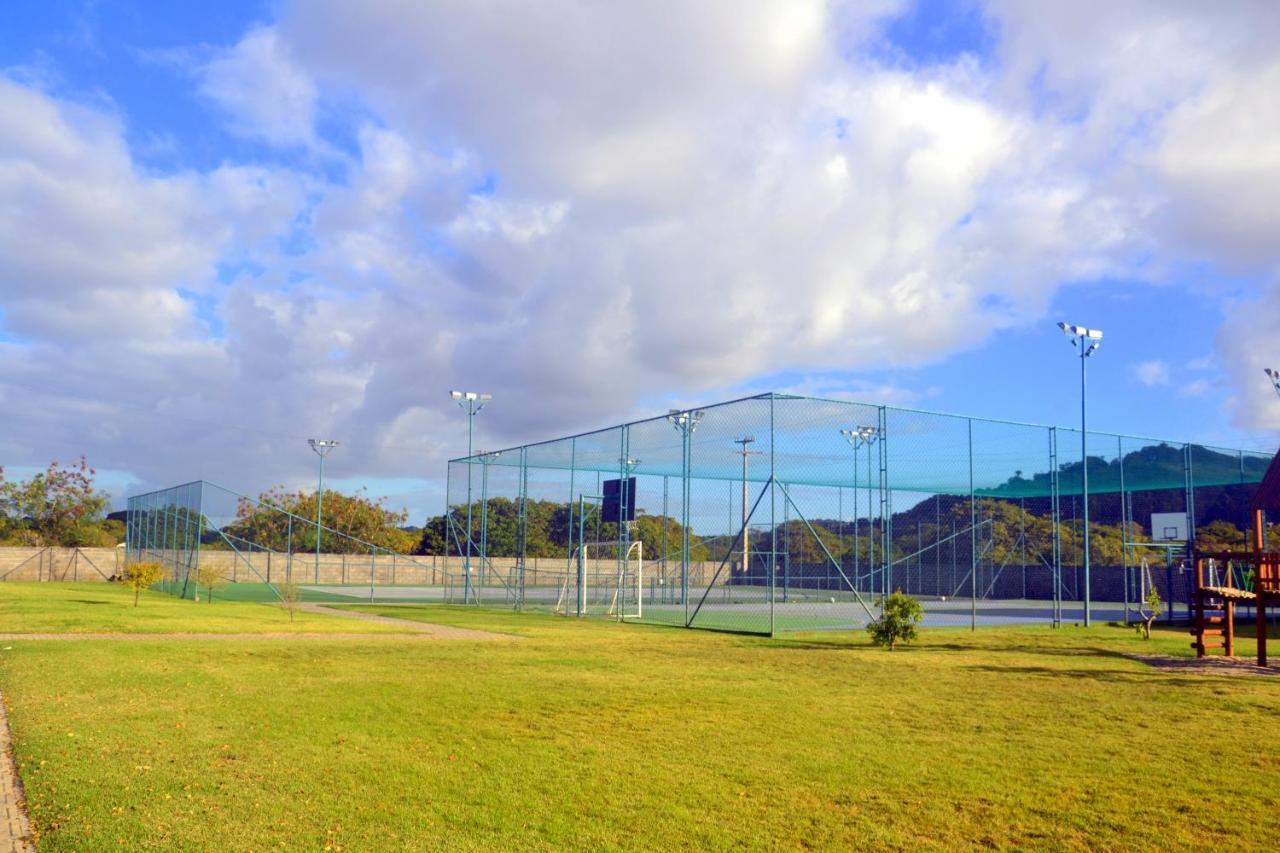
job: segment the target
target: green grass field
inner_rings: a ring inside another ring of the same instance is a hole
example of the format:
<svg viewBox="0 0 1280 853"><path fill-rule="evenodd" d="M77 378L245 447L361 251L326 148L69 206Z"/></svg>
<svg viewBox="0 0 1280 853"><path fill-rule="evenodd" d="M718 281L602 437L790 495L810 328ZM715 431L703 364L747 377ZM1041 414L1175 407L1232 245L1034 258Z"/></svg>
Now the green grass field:
<svg viewBox="0 0 1280 853"><path fill-rule="evenodd" d="M133 607L133 593L118 584L92 583L7 582L0 586L0 633L89 633L112 632L141 633L395 633L397 628L296 610L292 621L289 612L277 604L230 602L216 596L213 601L186 601L158 592L147 592L140 597L138 607Z"/></svg>
<svg viewBox="0 0 1280 853"><path fill-rule="evenodd" d="M512 642L439 640L13 641L0 645L0 677L17 743L16 751L42 850L150 848L220 849L805 848L1271 848L1280 830L1280 678L1194 675L1154 669L1125 656L1134 653L1190 654L1185 633L1167 631L1148 643L1122 628L931 630L914 646L888 653L851 634L793 635L781 640L457 608L387 606L367 611L517 635ZM282 613L265 605L146 601L164 616L132 619L119 604L91 604L100 585L30 590L0 585L0 630L161 630L208 630L217 618L238 632L280 630ZM330 617L343 632L361 624Z"/></svg>

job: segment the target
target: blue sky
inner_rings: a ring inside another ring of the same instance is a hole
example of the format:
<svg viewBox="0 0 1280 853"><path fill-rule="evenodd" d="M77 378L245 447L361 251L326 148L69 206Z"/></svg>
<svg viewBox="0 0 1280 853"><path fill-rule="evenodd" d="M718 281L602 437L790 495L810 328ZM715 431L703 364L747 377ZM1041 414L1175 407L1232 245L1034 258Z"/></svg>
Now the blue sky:
<svg viewBox="0 0 1280 853"><path fill-rule="evenodd" d="M444 392L455 386L491 391L497 399L478 421L480 446L505 446L607 425L680 405L780 389L1015 420L1072 425L1078 421L1078 361L1055 325L1058 319L1104 329L1107 338L1090 366L1090 422L1100 429L1262 449L1274 446L1280 407L1260 368L1280 361L1272 332L1280 318L1280 149L1280 13L1273 4L1115 4L980 2L779 3L479 5L321 0L207 6L121 2L6 3L0 20L0 397L9 418L0 438L0 462L13 474L86 452L115 496L203 477L251 494L276 483L308 488L315 471L307 436L343 440L328 469L339 488L367 486L421 517L441 510L445 459L463 452L464 422Z"/></svg>

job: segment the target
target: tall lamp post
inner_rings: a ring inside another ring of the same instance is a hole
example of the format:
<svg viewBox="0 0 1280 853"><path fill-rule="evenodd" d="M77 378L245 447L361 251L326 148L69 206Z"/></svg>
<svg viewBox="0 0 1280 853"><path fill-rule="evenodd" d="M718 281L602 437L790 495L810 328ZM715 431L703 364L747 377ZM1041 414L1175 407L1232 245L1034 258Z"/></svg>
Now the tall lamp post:
<svg viewBox="0 0 1280 853"><path fill-rule="evenodd" d="M853 484L854 506L854 576L858 578L859 564L859 533L857 487L857 451L865 445L868 449L868 466L870 466L869 449L878 437L879 431L877 427L871 426L857 426L851 429L841 429L840 433L849 444L853 452ZM869 566L874 559L874 551L868 555ZM871 507L870 503L871 499L869 492L868 501L868 511L870 520Z"/></svg>
<svg viewBox="0 0 1280 853"><path fill-rule="evenodd" d="M682 490L681 505L682 545L681 568L681 602L684 606L686 623L688 622L688 586L690 543L690 502L691 498L690 479L692 460L691 438L704 414L701 410L684 411L671 408L667 417L668 422L682 435Z"/></svg>
<svg viewBox="0 0 1280 853"><path fill-rule="evenodd" d="M1104 333L1100 330L1059 322L1058 326L1078 350L1081 368L1081 435L1082 457L1082 499L1084 595L1083 606L1085 627L1091 626L1091 583L1089 507L1087 459L1087 426L1086 361L1099 347Z"/></svg>
<svg viewBox="0 0 1280 853"><path fill-rule="evenodd" d="M1269 368L1264 368L1264 372L1272 384L1278 395L1280 395L1280 370Z"/></svg>
<svg viewBox="0 0 1280 853"><path fill-rule="evenodd" d="M308 443L311 448L319 457L319 473L317 493L316 523L317 529L315 559L315 583L320 584L320 563L322 528L323 473L325 457L339 445L339 441L326 439L308 439Z"/></svg>
<svg viewBox="0 0 1280 853"><path fill-rule="evenodd" d="M464 561L464 582L467 586L464 590L464 604L470 589L471 568L470 561L472 546L472 509L471 458L473 454L474 418L492 398L489 394L453 390L449 392L451 397L468 415L467 476L467 506L466 547Z"/></svg>
<svg viewBox="0 0 1280 853"><path fill-rule="evenodd" d="M749 450L749 445L755 442L754 436L747 435L734 440L734 443L742 446L741 450L734 452L742 455L742 572L745 577L749 572L749 546L748 521L748 457L755 452Z"/></svg>

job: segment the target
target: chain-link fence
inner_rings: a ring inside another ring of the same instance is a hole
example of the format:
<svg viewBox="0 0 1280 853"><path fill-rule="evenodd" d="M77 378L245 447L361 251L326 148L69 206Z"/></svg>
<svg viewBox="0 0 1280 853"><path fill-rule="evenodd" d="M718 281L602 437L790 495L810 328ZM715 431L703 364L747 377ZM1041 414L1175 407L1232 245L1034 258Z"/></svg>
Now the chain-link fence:
<svg viewBox="0 0 1280 853"><path fill-rule="evenodd" d="M154 561L163 565L167 573L159 588L188 599L207 596L238 600L277 601L290 597L303 601L340 603L379 602L464 602L464 586L454 582L461 577L461 561L443 556L407 556L353 537L271 505L208 482L200 481L129 498L127 516L127 561Z"/></svg>
<svg viewBox="0 0 1280 853"><path fill-rule="evenodd" d="M1226 537L1248 525L1248 500L1271 459L1262 453L1093 432L1087 438L1089 556L1085 556L1082 444L1080 431L772 393L551 441L458 459L449 464L447 527L450 560L458 568L456 601L753 633L860 627L876 615L879 597L898 588L924 600L927 625L1124 620L1139 612L1152 585L1166 602L1186 603L1189 585L1185 557L1200 528ZM633 479L634 498L625 486L611 508L607 491Z"/></svg>

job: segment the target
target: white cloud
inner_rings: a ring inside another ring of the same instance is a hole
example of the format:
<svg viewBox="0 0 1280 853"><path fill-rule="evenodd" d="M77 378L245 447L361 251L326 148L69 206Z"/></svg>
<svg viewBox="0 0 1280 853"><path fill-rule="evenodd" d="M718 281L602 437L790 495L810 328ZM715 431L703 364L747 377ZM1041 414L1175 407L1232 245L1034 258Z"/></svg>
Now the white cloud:
<svg viewBox="0 0 1280 853"><path fill-rule="evenodd" d="M1273 277L1255 297L1238 300L1228 306L1225 321L1216 336L1216 348L1228 374L1233 392L1227 403L1236 426L1243 429L1266 430L1270 442L1274 444L1274 432L1280 429L1280 399L1263 370L1267 368L1280 369L1280 346L1276 346L1276 329L1280 327L1280 278Z"/></svg>
<svg viewBox="0 0 1280 853"><path fill-rule="evenodd" d="M1179 388L1178 392L1178 396L1183 397L1198 397L1203 395L1213 387L1212 383L1204 379L1196 379Z"/></svg>
<svg viewBox="0 0 1280 853"><path fill-rule="evenodd" d="M234 132L293 150L293 169L247 162L157 176L137 168L120 117L78 107L9 81L0 81L0 267L6 327L32 340L0 343L0 394L40 389L29 422L0 438L0 449L13 458L79 439L64 422L92 422L106 464L145 466L143 477L214 476L216 461L269 482L294 469L301 436L318 430L345 438L334 475L437 474L459 426L440 390L460 384L495 393L484 429L499 444L631 415L638 400L702 398L784 370L804 376L937 361L1002 329L1040 319L1060 282L1110 276L1161 280L1180 262L1236 271L1275 267L1276 121L1275 6L1211 10L1198 4L1110 4L1082 13L1079 3L990 4L1002 55L988 67L969 61L908 71L881 67L857 51L889 7L817 2L459 4L317 2L283 6L279 23L255 27L201 69L200 90L224 110ZM1275 399L1254 388L1280 311L1274 287L1234 307L1216 345L1240 424L1280 423ZM316 120L331 96L353 102L355 154L327 164L344 175L309 173L313 151L334 150ZM1170 366L1160 360L1136 366L1140 382L1170 384ZM906 401L915 392L894 386L856 386L853 391ZM101 405L103 376L128 378L114 403ZM225 329L212 338L183 290ZM218 267L251 269L220 284ZM799 385L840 393L820 378Z"/></svg>
<svg viewBox="0 0 1280 853"><path fill-rule="evenodd" d="M201 91L215 102L231 116L233 129L242 135L258 137L280 146L309 146L314 144L318 93L313 80L295 64L273 27L258 27L251 30L233 47L221 52L200 69Z"/></svg>
<svg viewBox="0 0 1280 853"><path fill-rule="evenodd" d="M1170 381L1169 365L1160 359L1138 363L1134 369L1135 375L1142 384L1149 386L1168 385Z"/></svg>

